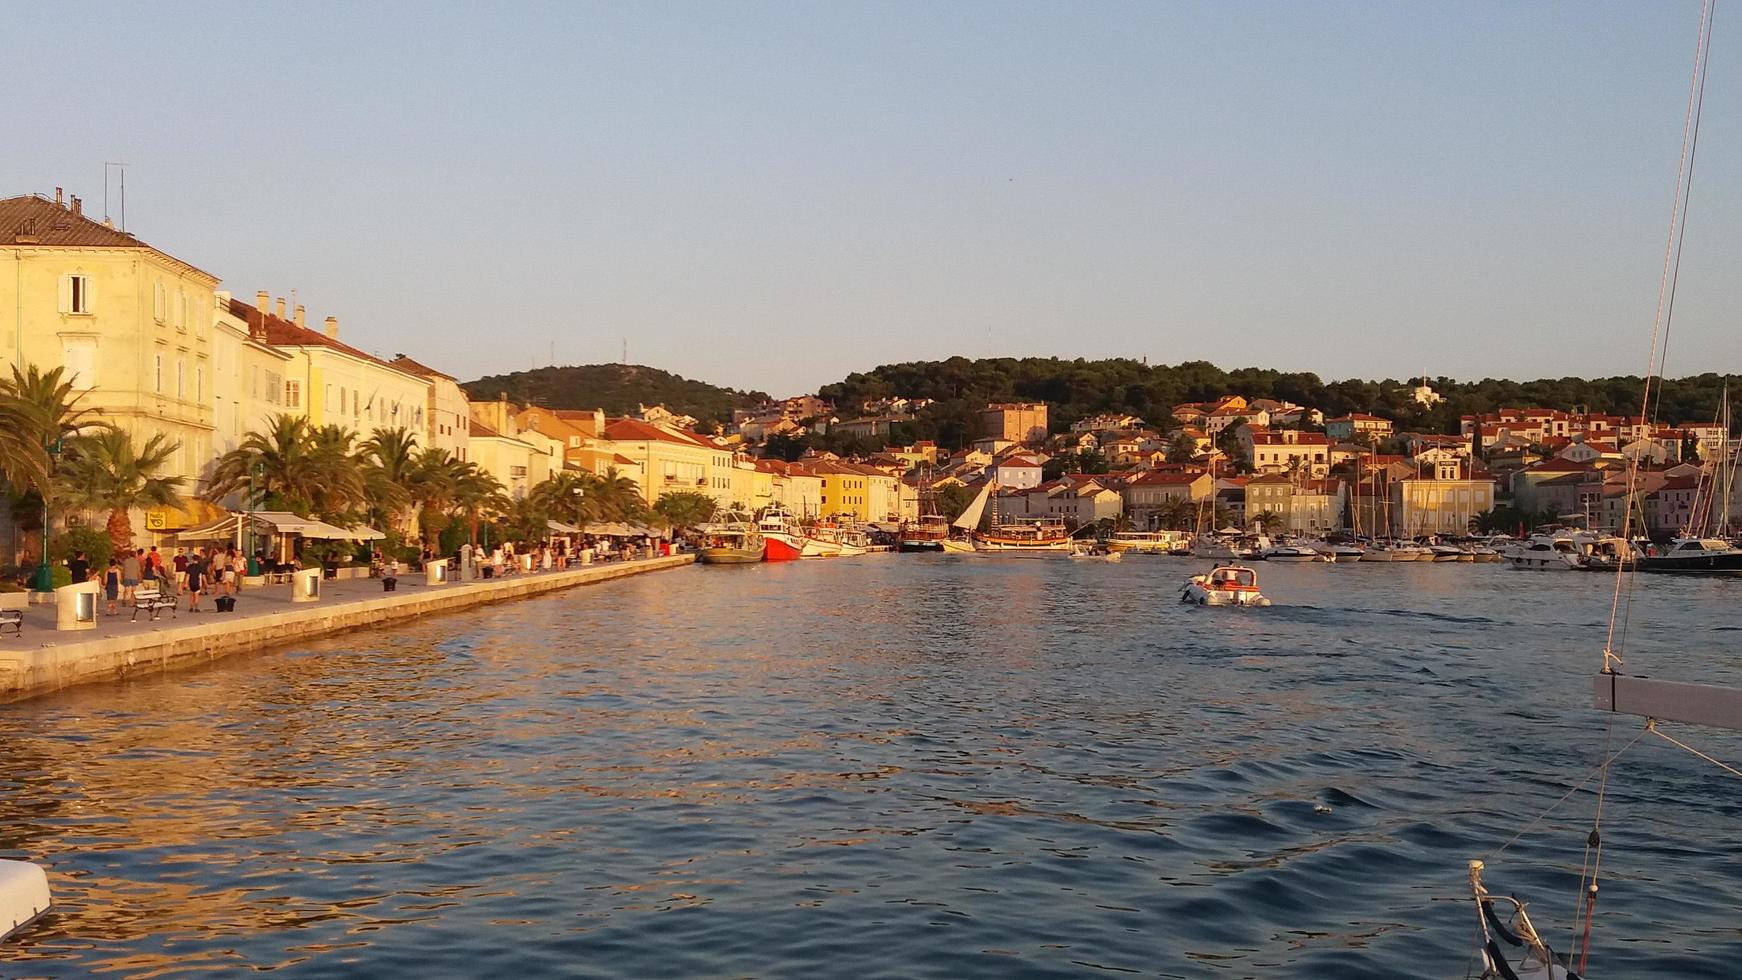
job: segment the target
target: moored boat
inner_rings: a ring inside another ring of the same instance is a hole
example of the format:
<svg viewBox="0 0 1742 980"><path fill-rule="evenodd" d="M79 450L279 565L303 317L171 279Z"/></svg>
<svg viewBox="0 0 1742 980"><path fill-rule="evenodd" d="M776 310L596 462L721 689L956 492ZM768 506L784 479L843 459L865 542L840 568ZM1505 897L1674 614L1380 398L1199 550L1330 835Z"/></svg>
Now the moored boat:
<svg viewBox="0 0 1742 980"><path fill-rule="evenodd" d="M746 514L728 513L725 518L700 527L701 541L698 550L698 561L708 564L745 564L764 561L766 546L764 538L757 526L752 524Z"/></svg>
<svg viewBox="0 0 1742 980"><path fill-rule="evenodd" d="M1674 539L1665 547L1652 549L1637 561L1639 570L1648 572L1705 575L1742 575L1742 549L1737 549L1722 539L1684 537Z"/></svg>

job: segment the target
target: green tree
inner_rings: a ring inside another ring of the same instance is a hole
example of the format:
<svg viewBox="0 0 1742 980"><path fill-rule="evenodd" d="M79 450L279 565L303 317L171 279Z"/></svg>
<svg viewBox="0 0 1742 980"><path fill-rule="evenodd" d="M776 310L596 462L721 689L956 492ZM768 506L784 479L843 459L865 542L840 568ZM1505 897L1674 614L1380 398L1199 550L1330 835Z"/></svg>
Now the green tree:
<svg viewBox="0 0 1742 980"><path fill-rule="evenodd" d="M936 489L934 500L939 514L953 523L970 505L978 492L958 483L951 483Z"/></svg>
<svg viewBox="0 0 1742 980"><path fill-rule="evenodd" d="M1197 456L1197 443L1182 431L1175 436L1166 452L1166 461L1173 464L1188 464Z"/></svg>
<svg viewBox="0 0 1742 980"><path fill-rule="evenodd" d="M281 413L269 418L265 429L249 432L234 449L220 456L216 462L203 497L215 504L234 493L247 491L252 507L287 510L304 517L312 516L325 474L323 460L316 458L306 418Z"/></svg>
<svg viewBox="0 0 1742 980"><path fill-rule="evenodd" d="M1274 511L1266 510L1249 519L1251 523L1266 533L1283 528L1285 522L1281 514Z"/></svg>
<svg viewBox="0 0 1742 980"><path fill-rule="evenodd" d="M383 519L390 530L400 530L410 523L410 509L415 505L419 492L418 483L423 474L416 435L403 426L377 430L357 448L357 459L365 490L368 512L372 521Z"/></svg>
<svg viewBox="0 0 1742 980"><path fill-rule="evenodd" d="M160 434L151 436L142 447L135 449L131 435L119 429L107 429L75 437L69 442L57 474L60 496L78 509L108 511L107 528L114 553L133 548L133 533L129 513L130 509L171 506L178 503L182 477L159 475L180 448Z"/></svg>
<svg viewBox="0 0 1742 980"><path fill-rule="evenodd" d="M686 529L705 523L711 519L716 509L716 502L711 496L695 491L672 491L663 494L654 504L654 511L669 522L674 528Z"/></svg>

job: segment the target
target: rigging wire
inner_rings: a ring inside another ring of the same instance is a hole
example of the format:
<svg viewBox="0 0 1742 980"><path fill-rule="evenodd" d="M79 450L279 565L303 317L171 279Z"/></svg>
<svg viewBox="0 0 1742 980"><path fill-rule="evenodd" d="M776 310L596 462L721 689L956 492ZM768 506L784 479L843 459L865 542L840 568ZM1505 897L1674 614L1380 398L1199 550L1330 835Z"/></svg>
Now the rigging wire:
<svg viewBox="0 0 1742 980"><path fill-rule="evenodd" d="M1652 383L1661 370L1660 347L1666 357L1670 315L1673 309L1674 292L1679 276L1680 248L1686 228L1686 205L1691 196L1693 157L1702 105L1715 0L1703 0L1693 68L1682 134L1682 141L1666 244L1642 394L1639 419L1650 439L1650 419L1654 413L1653 389L1661 396L1661 387ZM1621 594L1628 575L1627 562L1618 562L1608 628L1603 651L1603 670L1608 673L1622 666L1622 659L1616 648L1617 637L1625 638L1625 620L1621 620ZM1638 485L1641 453L1635 452L1629 463L1621 536L1624 541L1631 541L1633 501Z"/></svg>
<svg viewBox="0 0 1742 980"><path fill-rule="evenodd" d="M1742 770L1721 761L1665 733L1657 727L1656 719L1649 719L1647 723L1647 730L1663 739L1722 769L1735 776L1742 779Z"/></svg>

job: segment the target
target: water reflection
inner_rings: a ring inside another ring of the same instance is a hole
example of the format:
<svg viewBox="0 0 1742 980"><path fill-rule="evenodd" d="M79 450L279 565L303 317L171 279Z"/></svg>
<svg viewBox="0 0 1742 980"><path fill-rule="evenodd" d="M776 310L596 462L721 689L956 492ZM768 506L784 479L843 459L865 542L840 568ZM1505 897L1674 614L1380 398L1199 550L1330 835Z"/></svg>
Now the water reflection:
<svg viewBox="0 0 1742 980"><path fill-rule="evenodd" d="M1599 576L1528 576L1487 568L1269 568L1270 611L1222 614L1172 604L1185 565L1162 559L1114 565L871 557L816 565L687 570L219 663L206 669L0 707L0 850L51 863L61 911L17 946L14 970L42 976L260 970L315 976L482 974L1041 976L1124 970L1164 976L1384 976L1451 973L1467 959L1467 910L1457 905L1464 859L1490 852L1567 788L1599 752L1601 729L1582 705L1607 594ZM1736 790L1697 762L1652 748L1612 783L1609 866L1598 949L1609 975L1727 976L1737 953ZM1742 664L1724 637L1734 599L1709 582L1656 585L1636 598L1636 622L1677 622L1676 635L1639 638L1630 656L1688 678L1732 675ZM1581 798L1509 852L1506 887L1528 891L1547 920L1568 923L1588 805Z"/></svg>

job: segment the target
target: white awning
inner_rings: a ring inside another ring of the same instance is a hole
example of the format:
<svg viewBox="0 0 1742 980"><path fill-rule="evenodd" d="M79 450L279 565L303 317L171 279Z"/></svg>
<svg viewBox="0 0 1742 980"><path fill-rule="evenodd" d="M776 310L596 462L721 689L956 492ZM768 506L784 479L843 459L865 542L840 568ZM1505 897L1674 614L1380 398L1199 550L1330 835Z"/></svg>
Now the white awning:
<svg viewBox="0 0 1742 980"><path fill-rule="evenodd" d="M547 528L550 533L565 535L581 533L581 528L553 519L547 520Z"/></svg>

